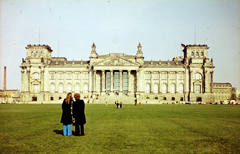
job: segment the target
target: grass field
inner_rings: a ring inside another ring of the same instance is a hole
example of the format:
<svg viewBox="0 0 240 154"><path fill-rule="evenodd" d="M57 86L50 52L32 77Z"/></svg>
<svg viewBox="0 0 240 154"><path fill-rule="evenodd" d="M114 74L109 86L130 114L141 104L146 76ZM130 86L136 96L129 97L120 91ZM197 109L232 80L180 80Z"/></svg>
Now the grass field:
<svg viewBox="0 0 240 154"><path fill-rule="evenodd" d="M3 153L105 153L198 153L240 153L240 105L232 107L228 105L149 105L143 104L142 106L124 105L122 109L117 109L115 105L87 104L85 110L87 122L85 126L85 136L62 136L62 124L60 123L61 113L61 105L48 105L0 104L0 152Z"/></svg>

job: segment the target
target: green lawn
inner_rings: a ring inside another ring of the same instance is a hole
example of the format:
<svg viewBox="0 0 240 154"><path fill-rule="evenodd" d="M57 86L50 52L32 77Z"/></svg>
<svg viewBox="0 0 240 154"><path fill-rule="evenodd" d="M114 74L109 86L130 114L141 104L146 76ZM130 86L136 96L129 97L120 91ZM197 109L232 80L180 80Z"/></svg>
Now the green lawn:
<svg viewBox="0 0 240 154"><path fill-rule="evenodd" d="M55 105L0 104L0 120L1 124L0 131L0 153L94 153L186 153L240 153L240 105L232 107L228 105L157 105L143 104L142 106L126 105L124 104L122 109L118 109L112 104L107 105L101 104L86 104L85 110L87 122L85 126L85 136L62 136L62 124L60 123L61 113L61 104Z"/></svg>

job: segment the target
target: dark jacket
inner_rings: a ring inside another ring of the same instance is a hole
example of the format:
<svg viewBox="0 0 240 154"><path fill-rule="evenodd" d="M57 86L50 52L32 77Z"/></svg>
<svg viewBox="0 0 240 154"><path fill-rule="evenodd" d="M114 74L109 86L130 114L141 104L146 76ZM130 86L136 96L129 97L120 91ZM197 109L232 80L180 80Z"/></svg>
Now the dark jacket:
<svg viewBox="0 0 240 154"><path fill-rule="evenodd" d="M83 100L77 99L79 100L76 100L73 104L73 118L75 118L75 124L85 124L86 122L85 114L84 112L85 108L85 104Z"/></svg>
<svg viewBox="0 0 240 154"><path fill-rule="evenodd" d="M71 108L71 103L67 104L65 101L65 99L62 104L62 112L61 123L66 124L71 124L72 122L72 118L71 111L70 106Z"/></svg>

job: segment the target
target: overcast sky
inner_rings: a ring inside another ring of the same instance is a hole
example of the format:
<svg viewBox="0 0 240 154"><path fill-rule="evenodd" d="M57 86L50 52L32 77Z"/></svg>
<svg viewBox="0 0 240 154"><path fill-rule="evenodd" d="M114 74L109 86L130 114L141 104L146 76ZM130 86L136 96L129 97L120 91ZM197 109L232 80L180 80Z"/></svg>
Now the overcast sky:
<svg viewBox="0 0 240 154"><path fill-rule="evenodd" d="M142 45L143 54L146 60L171 60L177 56L183 56L182 52L181 43L186 45L193 44L207 44L209 47L209 59L213 58L214 67L214 82L231 83L233 87L240 88L240 1L238 0L0 0L0 26L1 30L0 35L0 55L1 59L0 66L0 89L3 89L3 68L7 65L7 89L21 89L21 77L20 66L23 58L26 58L26 51L25 47L29 44L48 44L53 50L52 57L65 57L69 60L89 60L91 49L93 42L96 44L96 50L99 55L114 53L122 53L133 55L137 54L137 46L140 41Z"/></svg>

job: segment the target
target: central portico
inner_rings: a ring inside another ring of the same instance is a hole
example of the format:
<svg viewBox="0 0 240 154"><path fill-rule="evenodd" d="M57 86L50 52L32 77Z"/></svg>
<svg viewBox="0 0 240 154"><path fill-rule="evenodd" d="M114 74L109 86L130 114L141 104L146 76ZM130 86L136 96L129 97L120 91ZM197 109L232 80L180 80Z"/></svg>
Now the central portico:
<svg viewBox="0 0 240 154"><path fill-rule="evenodd" d="M111 53L108 55L103 55L98 57L98 59L102 59L92 64L91 68L92 78L92 83L90 83L90 87L92 87L93 94L98 94L102 96L108 95L113 96L114 94L117 95L134 95L137 93L137 89L138 85L137 86L138 73L140 65L141 64L139 64L133 61L136 60L130 55L126 55L122 53ZM133 58L132 60L130 59Z"/></svg>

